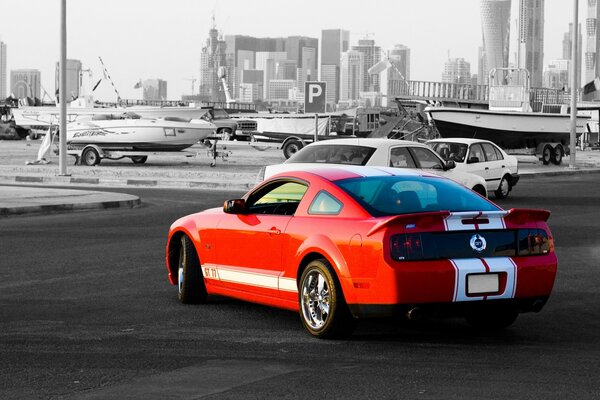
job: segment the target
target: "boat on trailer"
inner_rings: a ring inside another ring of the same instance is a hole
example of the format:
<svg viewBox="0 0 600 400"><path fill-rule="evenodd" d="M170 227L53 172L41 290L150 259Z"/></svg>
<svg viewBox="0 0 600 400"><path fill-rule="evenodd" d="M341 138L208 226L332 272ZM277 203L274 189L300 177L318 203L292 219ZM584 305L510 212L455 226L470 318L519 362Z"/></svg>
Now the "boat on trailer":
<svg viewBox="0 0 600 400"><path fill-rule="evenodd" d="M67 149L68 153L77 157L84 165L97 165L102 158L118 159L128 157L135 163L142 163L146 161L148 152L176 152L181 151L214 134L216 129L215 125L203 119L189 119L178 117L144 118L134 113L129 112L120 114L101 114L80 118L67 125Z"/></svg>
<svg viewBox="0 0 600 400"><path fill-rule="evenodd" d="M552 162L559 165L570 140L571 123L567 105L560 106L560 113L540 112L533 112L530 103L529 73L526 69L514 68L497 68L490 71L489 88L489 110L452 107L428 107L425 111L429 114L441 136L445 138L459 137L485 139L493 142L506 149L532 149L546 164ZM590 116L578 114L576 120L576 132L577 138L586 131Z"/></svg>

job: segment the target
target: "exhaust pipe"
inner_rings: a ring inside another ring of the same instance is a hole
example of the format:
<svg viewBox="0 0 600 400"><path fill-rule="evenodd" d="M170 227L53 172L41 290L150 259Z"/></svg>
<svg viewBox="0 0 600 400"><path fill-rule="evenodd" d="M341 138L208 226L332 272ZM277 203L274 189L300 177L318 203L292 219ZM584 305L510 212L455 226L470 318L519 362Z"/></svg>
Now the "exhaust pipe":
<svg viewBox="0 0 600 400"><path fill-rule="evenodd" d="M419 320L423 318L423 311L421 308L417 307L413 307L406 312L406 317L410 320L414 321Z"/></svg>

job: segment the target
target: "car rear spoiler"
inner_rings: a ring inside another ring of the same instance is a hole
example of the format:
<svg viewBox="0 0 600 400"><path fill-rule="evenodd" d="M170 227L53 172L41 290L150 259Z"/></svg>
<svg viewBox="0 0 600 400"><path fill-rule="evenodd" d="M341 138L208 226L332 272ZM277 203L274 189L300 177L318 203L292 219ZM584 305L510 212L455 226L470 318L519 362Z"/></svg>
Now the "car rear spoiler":
<svg viewBox="0 0 600 400"><path fill-rule="evenodd" d="M429 230L433 227L438 226L440 230L490 229L505 229L507 225L523 225L529 223L542 222L546 222L550 215L550 211L539 209L513 208L507 211L502 210L494 211L481 211L453 212L445 210L430 212L397 215L388 217L375 225L366 235L370 236L392 223L404 225L406 229Z"/></svg>

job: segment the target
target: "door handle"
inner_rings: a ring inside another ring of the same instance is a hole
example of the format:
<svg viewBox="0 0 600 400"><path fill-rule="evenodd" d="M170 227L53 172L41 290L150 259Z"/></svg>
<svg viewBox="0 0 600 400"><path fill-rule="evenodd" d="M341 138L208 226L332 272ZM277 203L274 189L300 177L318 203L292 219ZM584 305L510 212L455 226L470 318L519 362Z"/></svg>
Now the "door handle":
<svg viewBox="0 0 600 400"><path fill-rule="evenodd" d="M485 170L489 170L489 167L485 167Z"/></svg>
<svg viewBox="0 0 600 400"><path fill-rule="evenodd" d="M281 234L281 230L276 227L271 227L267 232L270 234L280 235Z"/></svg>

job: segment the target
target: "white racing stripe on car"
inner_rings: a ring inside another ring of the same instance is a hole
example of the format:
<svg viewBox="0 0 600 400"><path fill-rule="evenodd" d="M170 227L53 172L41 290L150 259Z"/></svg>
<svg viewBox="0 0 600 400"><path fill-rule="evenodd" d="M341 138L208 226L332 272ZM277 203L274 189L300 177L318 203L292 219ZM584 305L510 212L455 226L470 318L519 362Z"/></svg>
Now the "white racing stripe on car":
<svg viewBox="0 0 600 400"><path fill-rule="evenodd" d="M210 279L258 287L291 292L297 292L297 288L296 279L282 277L275 275L251 272L246 270L241 270L235 267L228 266L226 267L213 264L204 264L202 267L203 274L205 279Z"/></svg>
<svg viewBox="0 0 600 400"><path fill-rule="evenodd" d="M507 211L490 211L488 212L472 211L467 212L456 212L452 213L444 219L444 223L446 231L452 231L490 229L505 229L506 225L503 218L507 215ZM463 224L463 220L467 219L481 219L483 223L471 224ZM487 218L487 222L483 221Z"/></svg>
<svg viewBox="0 0 600 400"><path fill-rule="evenodd" d="M471 301L501 299L507 299L514 298L516 289L517 271L516 265L512 259L508 257L494 257L490 258L452 259L450 260L455 270L455 282L453 302L464 301ZM467 275L472 274L482 274L485 273L506 273L507 280L505 289L502 293L495 295L469 296L467 293Z"/></svg>

